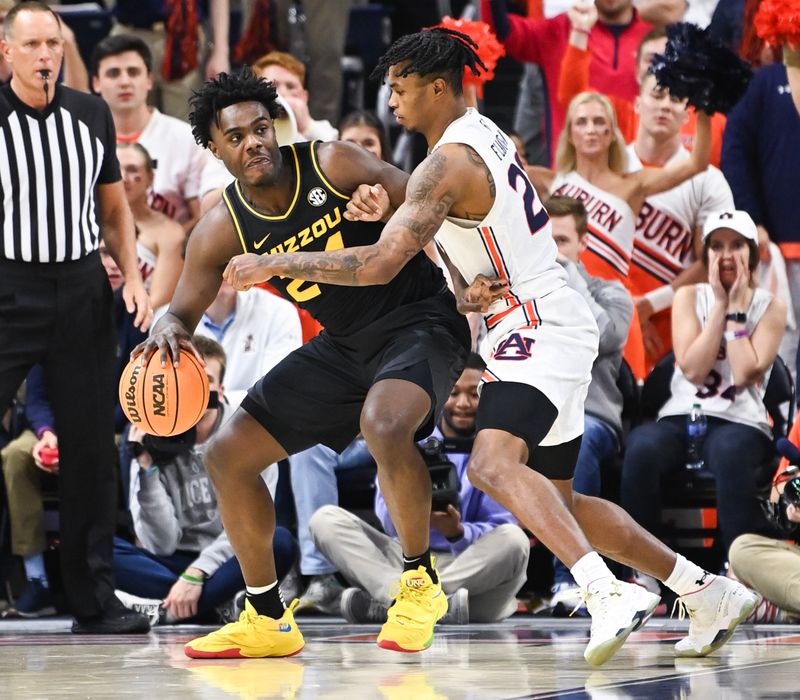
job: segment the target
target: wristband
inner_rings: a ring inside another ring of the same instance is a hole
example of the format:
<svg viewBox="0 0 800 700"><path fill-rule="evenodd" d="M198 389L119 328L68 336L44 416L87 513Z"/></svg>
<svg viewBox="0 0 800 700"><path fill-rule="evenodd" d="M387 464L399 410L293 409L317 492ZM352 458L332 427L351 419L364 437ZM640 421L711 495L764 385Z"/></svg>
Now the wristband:
<svg viewBox="0 0 800 700"><path fill-rule="evenodd" d="M185 572L180 574L180 578L189 583L201 586L205 583L203 579L192 575Z"/></svg>
<svg viewBox="0 0 800 700"><path fill-rule="evenodd" d="M653 313L657 313L672 306L675 294L675 291L669 283L648 292L643 297L649 301L653 309Z"/></svg>
<svg viewBox="0 0 800 700"><path fill-rule="evenodd" d="M735 330L731 330L725 331L723 335L724 339L728 342L738 339L744 338L748 338L750 334L747 329L737 329Z"/></svg>
<svg viewBox="0 0 800 700"><path fill-rule="evenodd" d="M725 320L738 323L746 323L747 319L746 313L742 311L737 311L735 312L730 312L725 315Z"/></svg>

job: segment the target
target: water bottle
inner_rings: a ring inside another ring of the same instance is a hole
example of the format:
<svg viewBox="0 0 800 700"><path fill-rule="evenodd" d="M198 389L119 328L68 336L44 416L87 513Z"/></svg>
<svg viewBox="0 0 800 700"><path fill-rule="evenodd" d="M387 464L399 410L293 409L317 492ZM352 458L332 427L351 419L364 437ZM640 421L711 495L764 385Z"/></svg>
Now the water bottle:
<svg viewBox="0 0 800 700"><path fill-rule="evenodd" d="M702 469L704 465L703 454L703 446L704 440L707 430L707 420L699 403L695 403L687 416L686 427L687 434L686 451L686 469L691 471Z"/></svg>

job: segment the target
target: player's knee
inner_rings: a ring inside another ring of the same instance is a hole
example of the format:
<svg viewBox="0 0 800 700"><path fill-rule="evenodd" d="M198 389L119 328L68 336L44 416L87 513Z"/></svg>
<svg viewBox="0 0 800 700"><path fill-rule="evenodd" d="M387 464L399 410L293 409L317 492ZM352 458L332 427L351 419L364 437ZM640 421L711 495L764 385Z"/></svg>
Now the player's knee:
<svg viewBox="0 0 800 700"><path fill-rule="evenodd" d="M405 416L397 416L386 410L367 410L362 414L360 427L371 453L378 461L383 456L389 456L396 453L400 445L413 443L415 428Z"/></svg>
<svg viewBox="0 0 800 700"><path fill-rule="evenodd" d="M471 483L481 490L491 495L502 489L504 481L504 470L496 456L494 458L486 452L478 450L472 452L468 467L468 477Z"/></svg>

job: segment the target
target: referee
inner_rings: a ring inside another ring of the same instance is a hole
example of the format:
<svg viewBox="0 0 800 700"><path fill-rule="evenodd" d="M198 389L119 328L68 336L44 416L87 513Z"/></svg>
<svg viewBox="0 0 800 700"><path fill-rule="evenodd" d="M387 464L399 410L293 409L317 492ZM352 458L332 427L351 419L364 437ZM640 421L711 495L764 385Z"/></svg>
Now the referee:
<svg viewBox="0 0 800 700"><path fill-rule="evenodd" d="M133 220L127 205L115 151L115 133L111 116L103 100L56 84L63 57L63 42L59 17L43 2L23 2L10 10L4 20L3 54L12 67L12 80L0 89L0 411L7 406L33 363L44 364L59 442L60 556L63 584L74 621L72 632L97 634L147 632L147 619L122 607L115 598L111 563L117 504L114 428L116 338L112 315L112 292L98 254L100 235L125 276L123 296L137 326L145 328L150 320L149 302L138 271Z"/></svg>

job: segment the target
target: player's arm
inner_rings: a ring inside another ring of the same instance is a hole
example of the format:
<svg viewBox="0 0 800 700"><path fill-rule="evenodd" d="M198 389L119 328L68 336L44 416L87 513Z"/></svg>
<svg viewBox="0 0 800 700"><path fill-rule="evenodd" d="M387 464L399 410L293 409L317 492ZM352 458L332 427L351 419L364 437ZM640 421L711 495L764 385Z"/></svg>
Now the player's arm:
<svg viewBox="0 0 800 700"><path fill-rule="evenodd" d="M184 266L168 310L164 316L156 323L149 338L133 350L132 358L142 352L145 358L160 350L162 364L168 357L177 358L182 347L193 351L200 361L205 364L191 342L192 334L202 315L215 298L222 280L222 273L229 259L242 251L229 214L224 204L220 203L199 221L189 238Z"/></svg>
<svg viewBox="0 0 800 700"><path fill-rule="evenodd" d="M276 274L316 282L352 286L365 286L387 284L406 263L432 240L469 178L469 164L463 148L444 146L428 156L413 172L408 182L406 199L387 223L378 241L374 244L331 251L272 254L268 256L241 255L231 260L224 273L225 278L235 289L245 289Z"/></svg>

